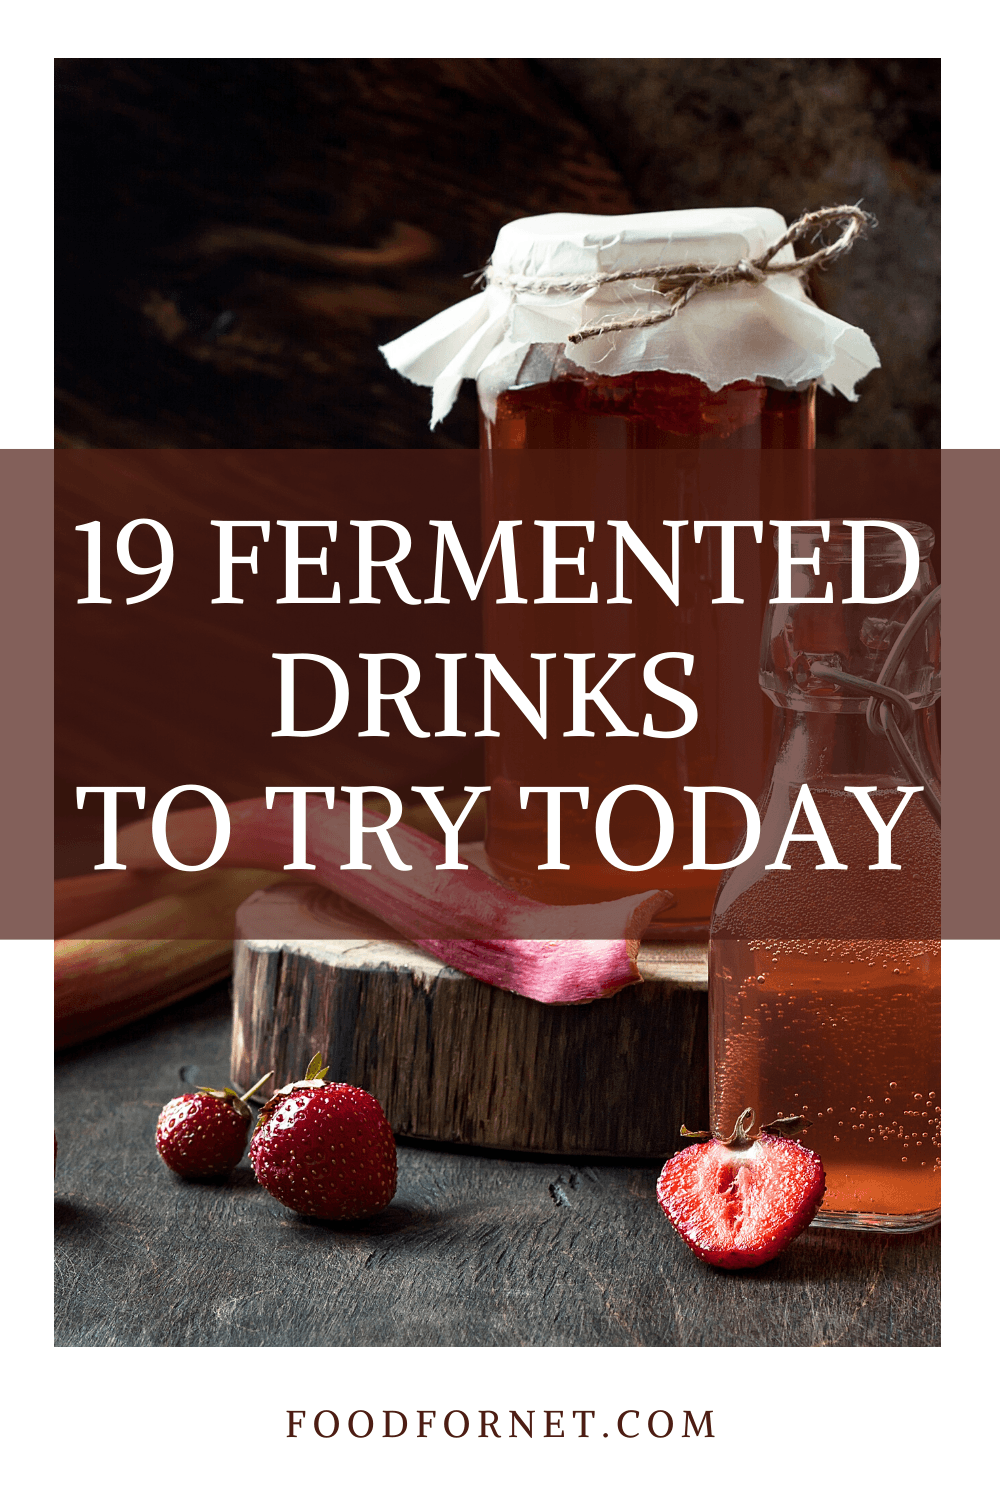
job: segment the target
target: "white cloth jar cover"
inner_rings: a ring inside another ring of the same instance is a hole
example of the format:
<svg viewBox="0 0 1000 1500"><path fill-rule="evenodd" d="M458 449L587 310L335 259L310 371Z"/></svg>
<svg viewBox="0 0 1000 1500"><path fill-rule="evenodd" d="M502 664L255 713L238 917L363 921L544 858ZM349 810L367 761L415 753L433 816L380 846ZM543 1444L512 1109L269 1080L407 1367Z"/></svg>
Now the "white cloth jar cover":
<svg viewBox="0 0 1000 1500"><path fill-rule="evenodd" d="M793 388L813 380L854 400L856 383L880 362L867 333L817 308L794 273L703 290L667 321L568 343L571 334L613 318L652 315L667 305L653 278L624 280L568 292L510 286L508 280L567 280L650 266L728 265L760 256L786 232L785 220L770 208L733 208L606 216L558 213L516 220L501 228L483 289L386 345L381 350L391 367L413 382L433 388L431 427L450 412L463 378L477 379L483 408L492 419L498 393L516 386L540 383L561 359L587 372L613 376L646 369L693 375L715 391L737 380L769 379ZM790 244L775 255L775 266L796 261Z"/></svg>

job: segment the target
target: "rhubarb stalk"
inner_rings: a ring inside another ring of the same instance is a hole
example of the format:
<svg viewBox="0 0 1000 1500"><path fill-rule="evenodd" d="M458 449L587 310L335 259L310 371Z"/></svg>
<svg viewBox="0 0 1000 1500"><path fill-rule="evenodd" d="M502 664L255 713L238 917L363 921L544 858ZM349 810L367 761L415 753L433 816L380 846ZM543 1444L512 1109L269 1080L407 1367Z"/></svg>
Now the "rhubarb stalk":
<svg viewBox="0 0 1000 1500"><path fill-rule="evenodd" d="M384 920L395 930L455 968L485 982L546 1003L577 1004L614 993L641 980L635 961L641 937L655 913L670 903L670 892L652 890L616 901L579 906L547 906L518 895L473 866L456 872L436 868L445 860L445 846L412 828L397 824L391 831L392 842L409 871L395 870L376 838L365 838L367 870L343 869L350 860L350 822L347 808L314 806L308 810L308 860L316 867L307 878L340 893L355 906ZM231 835L221 866L281 870L292 858L292 806L266 808L262 799L230 804ZM166 834L175 859L186 864L200 864L215 841L215 818L209 809L190 809L170 815ZM151 821L124 827L119 836L119 858L132 870L163 869L152 839ZM382 820L367 816L366 827Z"/></svg>
<svg viewBox="0 0 1000 1500"><path fill-rule="evenodd" d="M56 922L102 911L111 913L55 941L55 1046L74 1044L151 1013L219 979L230 971L236 910L251 893L288 879L281 872L245 869L220 871L189 877L180 872L132 876L130 872L114 872L110 880L102 873L57 883ZM138 898L143 903L119 911L120 904ZM63 901L60 886L71 888Z"/></svg>
<svg viewBox="0 0 1000 1500"><path fill-rule="evenodd" d="M226 976L231 967L232 942L215 939L66 938L55 941L55 1047L75 1044L153 1012Z"/></svg>

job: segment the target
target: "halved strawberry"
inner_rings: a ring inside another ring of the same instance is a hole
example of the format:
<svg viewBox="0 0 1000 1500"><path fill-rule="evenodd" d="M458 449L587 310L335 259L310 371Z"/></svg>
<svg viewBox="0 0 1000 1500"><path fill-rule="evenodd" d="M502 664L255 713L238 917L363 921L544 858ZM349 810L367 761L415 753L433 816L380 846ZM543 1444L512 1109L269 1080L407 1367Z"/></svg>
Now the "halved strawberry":
<svg viewBox="0 0 1000 1500"><path fill-rule="evenodd" d="M732 1135L726 1141L711 1139L680 1151L665 1164L657 1184L657 1201L672 1224L699 1259L726 1269L743 1269L759 1265L777 1255L811 1222L819 1207L826 1183L822 1161L814 1151L787 1137L805 1123L801 1116L778 1119L753 1138L754 1111L747 1108L740 1117Z"/></svg>

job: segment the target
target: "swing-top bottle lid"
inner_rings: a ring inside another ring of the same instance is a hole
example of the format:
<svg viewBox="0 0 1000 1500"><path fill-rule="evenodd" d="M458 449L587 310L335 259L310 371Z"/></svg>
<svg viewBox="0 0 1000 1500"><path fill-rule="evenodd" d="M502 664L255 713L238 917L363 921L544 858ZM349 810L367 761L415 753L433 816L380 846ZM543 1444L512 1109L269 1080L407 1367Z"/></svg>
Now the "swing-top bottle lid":
<svg viewBox="0 0 1000 1500"><path fill-rule="evenodd" d="M935 541L933 529L921 522L830 522L827 541L801 523L793 531L792 567L783 570L780 560L762 630L759 683L769 698L779 706L829 713L866 713L867 700L862 691L826 674L830 671L876 682L911 619L937 584L929 559ZM940 694L940 629L938 612L933 609L921 623L894 666L891 685L917 709L931 705ZM915 545L910 547L896 528L903 528Z"/></svg>

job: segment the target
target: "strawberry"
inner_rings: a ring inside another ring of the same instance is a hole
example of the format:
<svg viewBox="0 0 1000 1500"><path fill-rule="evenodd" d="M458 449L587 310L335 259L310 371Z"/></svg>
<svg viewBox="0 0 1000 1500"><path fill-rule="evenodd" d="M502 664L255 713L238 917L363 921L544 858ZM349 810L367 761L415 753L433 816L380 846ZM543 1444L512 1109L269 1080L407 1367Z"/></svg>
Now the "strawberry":
<svg viewBox="0 0 1000 1500"><path fill-rule="evenodd" d="M317 1052L310 1063L305 1078L276 1092L262 1109L250 1143L249 1156L258 1182L281 1203L300 1213L333 1220L366 1218L384 1209L395 1194L397 1175L396 1149L392 1131L379 1103L368 1092L349 1084L324 1082L326 1071Z"/></svg>
<svg viewBox="0 0 1000 1500"><path fill-rule="evenodd" d="M777 1255L811 1222L819 1207L825 1187L824 1169L819 1155L783 1134L796 1132L806 1122L801 1116L779 1119L752 1138L754 1111L746 1109L728 1140L710 1139L682 1150L665 1163L657 1184L657 1198L664 1213L698 1258L726 1269L742 1269L757 1266ZM695 1135L682 1127L682 1135Z"/></svg>
<svg viewBox="0 0 1000 1500"><path fill-rule="evenodd" d="M247 1102L272 1074L268 1073L242 1097L230 1088L219 1090L203 1087L172 1099L161 1111L156 1128L156 1146L161 1157L172 1170L182 1176L195 1179L219 1176L237 1165L244 1154L252 1114Z"/></svg>

